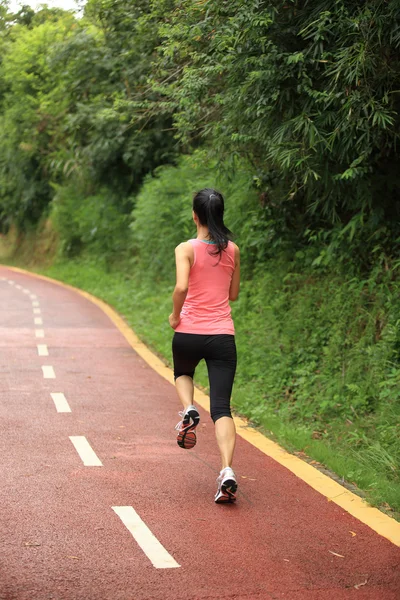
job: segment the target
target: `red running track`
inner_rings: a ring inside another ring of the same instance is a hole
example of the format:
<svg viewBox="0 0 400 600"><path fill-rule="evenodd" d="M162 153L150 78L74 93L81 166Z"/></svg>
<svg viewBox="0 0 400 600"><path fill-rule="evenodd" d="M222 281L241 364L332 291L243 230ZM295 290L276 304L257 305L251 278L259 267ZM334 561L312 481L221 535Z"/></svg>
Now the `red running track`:
<svg viewBox="0 0 400 600"><path fill-rule="evenodd" d="M69 289L0 267L0 309L1 429L0 446L2 455L0 530L2 556L0 570L0 600L227 600L400 600L399 549L354 518L244 440L238 437L235 467L240 487L237 505L214 505L219 459L211 419L202 409L197 447L187 452L176 445L174 428L179 407L173 386L157 374L134 352L120 332L99 308ZM180 568L155 568L113 509L117 506L132 506L173 559L179 563ZM85 466L68 436L85 436L103 466ZM52 392L64 393L72 412L58 413L51 396ZM44 379L41 366L53 366L56 379ZM38 356L37 344L47 344L49 356ZM38 301L41 313L34 316L32 302ZM35 329L43 329L45 338L35 338ZM43 325L34 325L34 317L43 318Z"/></svg>

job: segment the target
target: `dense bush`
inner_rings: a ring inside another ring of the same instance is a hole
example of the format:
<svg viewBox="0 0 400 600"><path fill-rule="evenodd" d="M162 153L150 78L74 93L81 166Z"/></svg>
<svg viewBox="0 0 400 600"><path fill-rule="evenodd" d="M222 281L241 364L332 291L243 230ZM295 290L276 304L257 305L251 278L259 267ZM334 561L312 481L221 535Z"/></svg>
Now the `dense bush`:
<svg viewBox="0 0 400 600"><path fill-rule="evenodd" d="M159 49L160 58L153 76L153 88L162 96L149 104L149 112L163 110L173 113L178 136L185 143L198 144L199 138L207 142L214 156L227 161L238 155L250 159L270 218L279 222L277 236L299 242L307 229L324 234L335 225L336 231L331 237L332 245L364 267L371 267L370 251L380 245L389 256L398 254L400 205L398 199L400 188L397 172L399 139L400 30L398 26L399 0L381 1L328 0L214 1L197 2L184 0L160 28L163 42Z"/></svg>
<svg viewBox="0 0 400 600"><path fill-rule="evenodd" d="M300 248L311 240L330 247L320 260L326 262L328 254L345 255L368 270L373 267L377 248L389 261L398 254L400 204L398 200L400 186L397 172L399 135L400 35L398 24L400 0L377 1L277 0L231 0L171 0L130 2L126 0L88 0L83 20L58 9L41 8L35 13L26 7L15 17L3 8L0 17L0 116L3 133L0 146L0 219L36 220L45 209L52 196L50 183L67 184L78 179L85 182L90 196L106 186L119 192L122 203L137 191L144 176L159 165L173 162L184 144L187 152L206 142L213 159L235 168L238 163L252 164L248 180L258 182L266 219L277 224L269 233L276 241Z"/></svg>
<svg viewBox="0 0 400 600"><path fill-rule="evenodd" d="M117 259L120 260L127 256L128 250L127 244L128 222L128 216L119 212L118 197L113 197L107 188L100 190L96 195L84 196L78 187L56 187L56 193L52 203L51 219L60 239L59 250L60 254L66 257L75 257L84 251L96 256L108 264Z"/></svg>
<svg viewBox="0 0 400 600"><path fill-rule="evenodd" d="M120 212L127 214L132 208L129 199L138 189L145 174L159 165L174 161L178 148L170 129L171 117L162 115L140 119L141 110L137 100L149 74L154 50L159 43L158 28L146 20L150 10L148 2L128 4L117 11L111 2L107 12L106 2L90 1L87 7L87 18L79 20L72 13L58 9L40 8L36 14L26 6L19 15L11 15L2 9L0 17L0 227L15 223L22 229L39 220L47 211L53 196L54 184L81 188L85 197L103 195L105 187L111 190L104 196L113 197L118 194ZM131 104L137 108L136 118L132 118Z"/></svg>

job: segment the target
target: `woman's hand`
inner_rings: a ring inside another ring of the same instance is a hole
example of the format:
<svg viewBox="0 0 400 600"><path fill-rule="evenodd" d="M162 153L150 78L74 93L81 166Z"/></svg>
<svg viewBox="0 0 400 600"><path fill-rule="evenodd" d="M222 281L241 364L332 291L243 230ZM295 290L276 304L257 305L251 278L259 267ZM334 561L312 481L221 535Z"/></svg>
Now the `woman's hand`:
<svg viewBox="0 0 400 600"><path fill-rule="evenodd" d="M180 316L176 317L173 313L169 316L169 322L170 326L174 329L179 325L180 320Z"/></svg>

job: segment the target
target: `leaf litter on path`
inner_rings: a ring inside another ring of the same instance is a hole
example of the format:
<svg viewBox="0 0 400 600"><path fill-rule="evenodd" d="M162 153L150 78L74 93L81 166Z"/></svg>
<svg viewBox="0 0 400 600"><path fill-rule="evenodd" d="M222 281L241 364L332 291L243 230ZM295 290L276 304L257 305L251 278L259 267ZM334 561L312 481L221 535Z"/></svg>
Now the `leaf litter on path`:
<svg viewBox="0 0 400 600"><path fill-rule="evenodd" d="M24 545L27 547L37 547L42 545L41 542L29 541L28 542L24 542Z"/></svg>

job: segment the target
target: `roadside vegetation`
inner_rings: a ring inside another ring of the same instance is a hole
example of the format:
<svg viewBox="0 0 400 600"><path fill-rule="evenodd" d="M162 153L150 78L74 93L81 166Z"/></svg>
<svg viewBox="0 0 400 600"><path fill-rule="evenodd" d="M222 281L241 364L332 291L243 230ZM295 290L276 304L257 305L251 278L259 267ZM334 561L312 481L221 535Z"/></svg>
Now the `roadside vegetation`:
<svg viewBox="0 0 400 600"><path fill-rule="evenodd" d="M10 15L4 2L0 8L0 226L13 255L8 259L91 291L116 307L149 345L170 362L169 298L174 284L174 245L194 235L190 203L193 192L203 187L218 187L227 197L226 221L242 251L243 283L239 301L233 306L239 354L239 367L232 401L236 409L292 450L306 453L364 491L371 502L388 510L400 511L400 218L398 161L400 84L398 1L253 1L161 0L157 1L88 0L82 19L68 12L47 8ZM199 370L198 383L206 385L205 371Z"/></svg>

